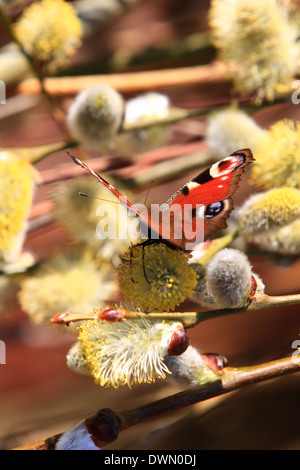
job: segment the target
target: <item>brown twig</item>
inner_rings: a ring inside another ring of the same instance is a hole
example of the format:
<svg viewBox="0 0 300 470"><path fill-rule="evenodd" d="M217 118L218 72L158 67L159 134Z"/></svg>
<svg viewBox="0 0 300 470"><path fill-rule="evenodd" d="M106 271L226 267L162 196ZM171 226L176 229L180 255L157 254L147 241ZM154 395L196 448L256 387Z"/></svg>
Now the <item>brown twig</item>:
<svg viewBox="0 0 300 470"><path fill-rule="evenodd" d="M168 321L181 322L185 328L193 328L204 321L229 315L249 312L263 309L300 304L300 294L285 295L279 296L270 296L264 293L256 292L250 302L242 308L226 308L214 310L207 310L199 312L156 312L142 313L138 311L126 311L126 320L133 320L138 319L143 316L151 321ZM99 318L97 313L83 314L75 312L65 312L57 315L51 320L54 323L64 325L68 325L69 323L89 320Z"/></svg>
<svg viewBox="0 0 300 470"><path fill-rule="evenodd" d="M219 380L202 386L197 386L179 393L133 410L124 411L119 415L122 421L121 430L124 430L150 419L156 418L169 412L181 409L195 404L233 391L248 385L261 382L290 373L299 371L299 363L291 357L278 360L255 366L238 368L224 368L223 373Z"/></svg>
<svg viewBox="0 0 300 470"><path fill-rule="evenodd" d="M226 65L219 61L215 61L210 64L198 66L161 70L146 71L86 76L68 77L49 77L44 80L45 90L52 96L70 96L75 95L85 88L101 84L108 84L120 92L136 92L159 88L186 85L184 86L192 85L217 84L229 80ZM41 92L40 82L32 77L21 82L17 88L17 93L24 93L37 94Z"/></svg>
<svg viewBox="0 0 300 470"><path fill-rule="evenodd" d="M224 368L218 380L200 386L196 386L173 395L134 409L115 413L110 412L119 419L119 432L124 431L136 425L150 420L204 401L209 399L223 395L249 385L266 381L281 376L299 371L300 362L293 357L289 357L262 364L248 367L233 368L229 367ZM27 445L14 449L16 450L55 450L56 444L58 440L64 433ZM91 435L91 439L95 442L95 436ZM93 418L99 415L99 411ZM103 447L107 444L103 443Z"/></svg>
<svg viewBox="0 0 300 470"><path fill-rule="evenodd" d="M31 70L35 76L34 80L38 83L39 93L42 93L47 101L52 114L56 121L60 123L64 123L64 114L57 104L52 98L45 87L43 78L41 76L32 56L26 52L26 50L23 45L19 40L14 31L11 24L10 20L1 7L0 8L0 19L2 22L7 33L11 39L19 48L21 52L28 62L30 66Z"/></svg>

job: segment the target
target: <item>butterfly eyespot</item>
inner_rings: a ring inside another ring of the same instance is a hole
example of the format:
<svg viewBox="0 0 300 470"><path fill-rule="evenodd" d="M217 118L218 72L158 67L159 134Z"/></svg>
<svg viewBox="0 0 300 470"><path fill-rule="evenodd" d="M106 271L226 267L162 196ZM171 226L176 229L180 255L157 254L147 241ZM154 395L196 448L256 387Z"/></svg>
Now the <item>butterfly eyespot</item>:
<svg viewBox="0 0 300 470"><path fill-rule="evenodd" d="M184 196L188 196L190 191L188 185L187 185L183 187L181 191Z"/></svg>
<svg viewBox="0 0 300 470"><path fill-rule="evenodd" d="M223 202L222 201L218 201L218 202L213 203L206 206L205 214L205 218L212 218L219 214L222 210L224 206Z"/></svg>

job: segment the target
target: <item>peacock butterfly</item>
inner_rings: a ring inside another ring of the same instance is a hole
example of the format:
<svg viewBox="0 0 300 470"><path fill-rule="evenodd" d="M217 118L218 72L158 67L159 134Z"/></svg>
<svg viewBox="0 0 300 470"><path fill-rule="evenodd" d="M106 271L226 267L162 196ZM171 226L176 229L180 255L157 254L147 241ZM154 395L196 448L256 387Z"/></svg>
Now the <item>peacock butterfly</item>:
<svg viewBox="0 0 300 470"><path fill-rule="evenodd" d="M247 165L255 160L250 149L241 149L215 163L184 185L161 206L156 205L150 209L137 207L102 177L77 158L68 152L74 162L88 171L95 177L117 197L120 203L132 211L139 220L142 233L148 238L147 243L162 242L174 248L180 248L186 251L191 251L201 242L207 240L216 231L226 227L226 221L233 207L232 195L238 187L242 175Z"/></svg>

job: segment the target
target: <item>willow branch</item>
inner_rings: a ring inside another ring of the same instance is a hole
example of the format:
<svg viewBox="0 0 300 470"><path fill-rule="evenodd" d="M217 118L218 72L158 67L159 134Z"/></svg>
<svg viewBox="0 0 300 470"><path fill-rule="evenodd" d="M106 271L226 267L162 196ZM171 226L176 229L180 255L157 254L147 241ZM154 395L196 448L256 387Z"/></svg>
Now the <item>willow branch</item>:
<svg viewBox="0 0 300 470"><path fill-rule="evenodd" d="M229 308L197 312L155 312L145 313L134 311L126 311L126 320L132 320L139 319L142 315L151 321L168 321L181 322L186 329L194 327L205 321L221 317L264 309L291 305L300 304L300 294L296 294L283 296L270 296L264 293L256 292L253 298L248 304L241 308ZM101 315L102 312L98 313L85 314L74 312L64 312L57 315L51 319L51 322L57 324L66 325L75 322L98 319L104 319Z"/></svg>
<svg viewBox="0 0 300 470"><path fill-rule="evenodd" d="M172 412L177 411L212 398L217 397L242 388L246 386L262 382L299 371L299 361L292 356L270 362L248 367L233 368L229 367L224 368L218 380L200 386L196 386L178 393L137 408L115 413L109 410L118 419L119 425L119 432L124 431L134 426L165 415ZM65 434L62 433L43 440L14 449L15 450L56 450L56 445L59 439ZM84 427L92 419L83 421L81 425ZM112 442L111 438L109 442L103 441L101 447L105 447L106 444ZM91 418L96 420L102 410ZM95 442L93 434L91 434L91 439Z"/></svg>
<svg viewBox="0 0 300 470"><path fill-rule="evenodd" d="M185 85L195 85L218 84L229 80L226 64L216 61L210 64L198 66L170 69L109 74L71 77L49 77L44 80L44 87L51 96L69 96L75 95L84 89L96 85L109 83L110 86L121 92L140 92L151 89ZM39 81L33 78L29 78L20 83L17 89L17 93L25 93L36 94L40 93L41 89Z"/></svg>
<svg viewBox="0 0 300 470"><path fill-rule="evenodd" d="M173 107L169 111L168 115L165 117L153 119L145 120L141 122L133 124L128 124L124 123L119 133L136 132L153 127L159 125L165 126L170 125L185 119L201 116L213 111L213 108L197 109L186 109Z"/></svg>
<svg viewBox="0 0 300 470"><path fill-rule="evenodd" d="M107 74L76 76L54 77L47 77L44 81L44 86L47 93L52 96L70 96L75 95L84 89L90 87L100 84L108 84L117 90L122 93L128 93L143 92L157 88L162 89L162 88L179 86L191 86L196 85L201 86L210 85L212 86L227 83L231 83L232 81L227 65L219 60L215 60L208 64L196 66L167 69L127 72ZM19 84L16 89L17 93L39 94L42 90L38 79L28 78ZM290 84L288 92L279 94L277 98L280 101L285 98L294 90L293 85L293 79Z"/></svg>
<svg viewBox="0 0 300 470"><path fill-rule="evenodd" d="M0 149L2 151L12 151L18 154L22 159L26 160L32 164L36 164L48 156L53 154L59 152L75 147L79 146L79 143L73 140L60 141L36 146L26 147L8 147Z"/></svg>
<svg viewBox="0 0 300 470"><path fill-rule="evenodd" d="M219 380L201 386L197 386L179 393L133 410L124 411L119 415L122 421L121 428L122 431L135 425L160 416L172 411L178 410L215 397L223 395L248 385L261 382L290 373L299 371L299 367L300 363L292 357L289 357L255 366L236 368L224 368L223 373Z"/></svg>

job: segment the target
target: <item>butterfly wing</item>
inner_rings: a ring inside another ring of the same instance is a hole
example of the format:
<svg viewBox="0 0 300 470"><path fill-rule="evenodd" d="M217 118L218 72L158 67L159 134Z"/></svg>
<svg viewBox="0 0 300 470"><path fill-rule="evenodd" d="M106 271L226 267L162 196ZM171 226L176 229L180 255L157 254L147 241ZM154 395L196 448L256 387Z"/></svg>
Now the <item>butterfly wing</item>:
<svg viewBox="0 0 300 470"><path fill-rule="evenodd" d="M118 198L121 204L130 209L139 219L142 231L152 240L162 240L185 250L208 238L217 230L226 227L226 221L233 206L231 196L237 188L242 174L246 166L254 160L250 149L242 149L214 164L187 183L181 188L154 214L142 208L138 208L109 183L85 164L68 152L74 162L84 168L94 176Z"/></svg>
<svg viewBox="0 0 300 470"><path fill-rule="evenodd" d="M242 149L214 164L209 168L205 170L183 186L164 204L163 209L170 219L172 225L170 238L173 244L187 250L188 243L194 245L209 238L216 231L226 227L226 221L233 207L231 196L238 187L242 175L247 165L254 160L252 153L250 149ZM164 239L163 227L161 229L162 236Z"/></svg>

